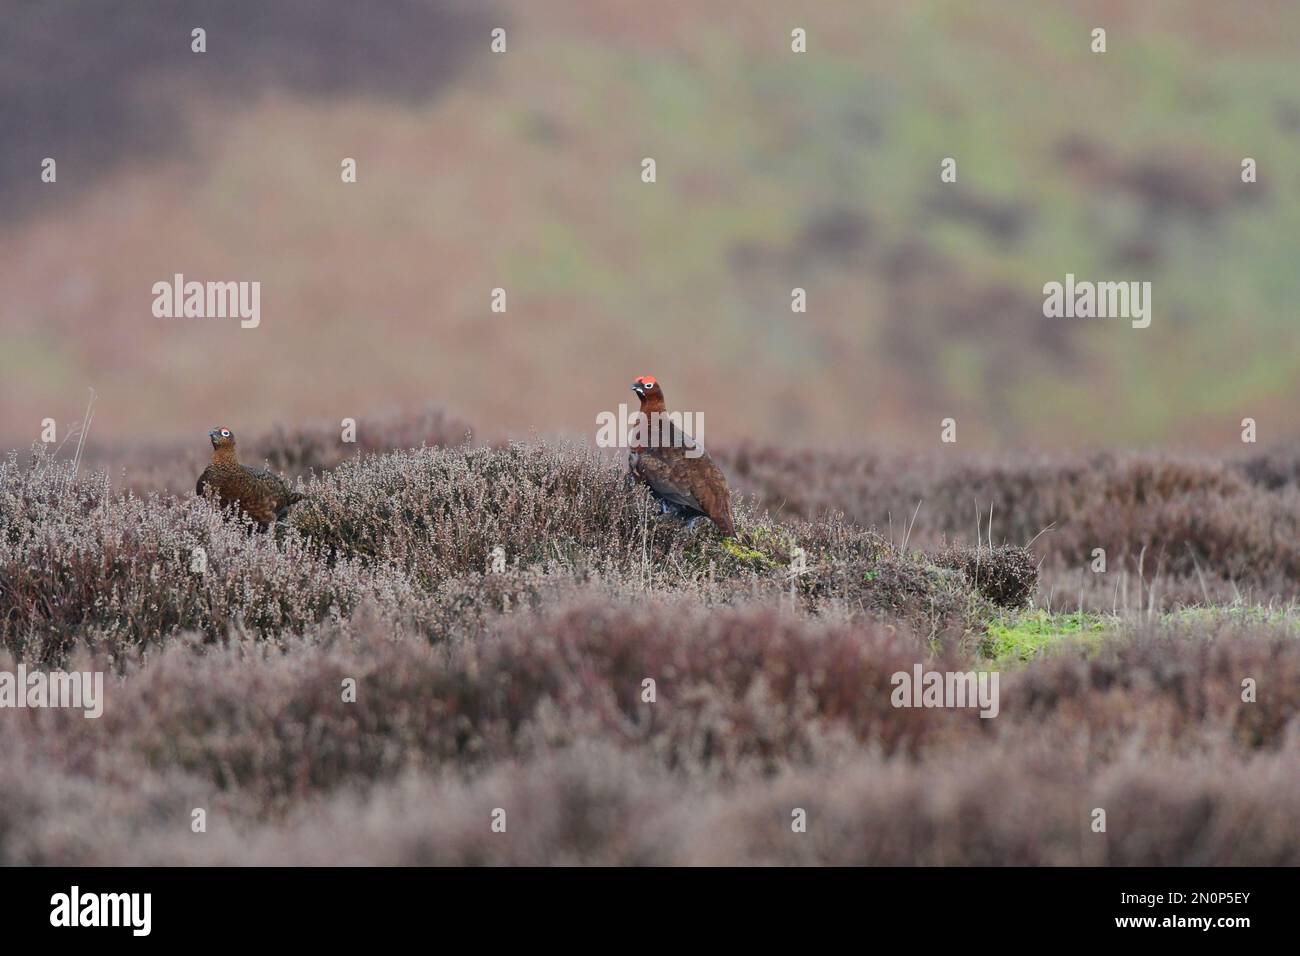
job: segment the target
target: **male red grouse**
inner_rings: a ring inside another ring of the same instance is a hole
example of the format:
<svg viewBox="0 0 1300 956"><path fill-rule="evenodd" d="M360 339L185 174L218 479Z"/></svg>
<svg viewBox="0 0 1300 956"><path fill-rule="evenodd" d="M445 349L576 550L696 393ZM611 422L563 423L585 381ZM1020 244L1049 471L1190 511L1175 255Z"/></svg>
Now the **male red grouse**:
<svg viewBox="0 0 1300 956"><path fill-rule="evenodd" d="M703 447L668 418L662 388L653 376L641 376L630 387L638 395L642 412L649 427L632 439L629 455L629 482L644 481L659 504L662 512L687 519L691 527L702 517L711 520L724 535L730 537L735 535L729 489L722 473Z"/></svg>
<svg viewBox="0 0 1300 956"><path fill-rule="evenodd" d="M211 463L203 472L196 483L196 495L203 496L207 487L213 488L223 507L235 503L265 531L272 523L285 517L291 505L303 500L303 495L290 490L282 478L265 469L256 469L239 463L236 456L234 436L228 428L215 428L208 433L214 450Z"/></svg>

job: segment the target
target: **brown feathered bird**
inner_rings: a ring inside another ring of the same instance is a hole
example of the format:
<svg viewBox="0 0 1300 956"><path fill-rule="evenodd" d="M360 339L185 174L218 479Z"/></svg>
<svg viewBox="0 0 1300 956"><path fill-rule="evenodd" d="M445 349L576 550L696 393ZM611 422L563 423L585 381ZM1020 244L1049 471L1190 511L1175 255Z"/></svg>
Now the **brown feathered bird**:
<svg viewBox="0 0 1300 956"><path fill-rule="evenodd" d="M235 438L229 428L219 427L208 432L213 448L212 461L200 476L196 485L196 494L202 497L209 486L213 489L223 507L234 504L257 523L260 530L265 531L271 524L287 515L290 506L302 500L304 496L291 490L282 478L266 469L257 469L238 463Z"/></svg>
<svg viewBox="0 0 1300 956"><path fill-rule="evenodd" d="M630 387L638 395L648 434L637 434L630 443L629 460L629 482L642 481L648 486L664 513L686 518L692 527L700 518L710 519L725 536L732 537L735 533L729 490L724 475L703 447L668 418L662 388L653 376L641 376Z"/></svg>

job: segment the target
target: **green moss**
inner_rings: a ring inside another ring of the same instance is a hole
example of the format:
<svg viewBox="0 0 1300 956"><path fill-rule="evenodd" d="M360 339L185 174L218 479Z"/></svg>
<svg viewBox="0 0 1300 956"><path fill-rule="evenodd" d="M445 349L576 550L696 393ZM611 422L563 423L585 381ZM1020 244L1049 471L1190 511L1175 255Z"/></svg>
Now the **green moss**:
<svg viewBox="0 0 1300 956"><path fill-rule="evenodd" d="M1036 609L1012 615L1000 615L988 625L979 649L982 655L1004 666L1027 662L1054 648L1070 643L1096 640L1115 625L1115 621L1106 616L1084 612L1053 614L1041 609Z"/></svg>
<svg viewBox="0 0 1300 956"><path fill-rule="evenodd" d="M780 551L771 547L765 537L745 533L734 537L724 537L714 534L702 535L699 541L687 548L686 554L701 565L711 564L724 573L765 572L782 566Z"/></svg>
<svg viewBox="0 0 1300 956"><path fill-rule="evenodd" d="M980 654L1004 666L1014 666L1065 646L1099 645L1102 638L1121 633L1126 622L1115 616L1083 612L1052 614L1039 608L1017 614L999 614L987 625L980 646ZM1160 616L1157 624L1172 631L1195 627L1209 627L1223 623L1284 627L1300 633L1300 609L1293 605L1265 607L1251 605L1188 607Z"/></svg>
<svg viewBox="0 0 1300 956"><path fill-rule="evenodd" d="M775 566L776 562L762 552L753 548L747 547L735 538L723 538L718 545L721 550L737 560L746 563L753 563L768 567Z"/></svg>

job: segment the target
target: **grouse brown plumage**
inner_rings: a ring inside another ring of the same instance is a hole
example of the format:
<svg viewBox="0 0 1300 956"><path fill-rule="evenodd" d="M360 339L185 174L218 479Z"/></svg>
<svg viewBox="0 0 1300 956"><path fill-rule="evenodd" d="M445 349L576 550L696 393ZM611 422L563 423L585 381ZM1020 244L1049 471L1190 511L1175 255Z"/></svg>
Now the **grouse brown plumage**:
<svg viewBox="0 0 1300 956"><path fill-rule="evenodd" d="M664 512L685 518L693 525L699 518L709 518L725 536L733 537L735 533L729 490L724 476L702 445L681 429L668 417L662 388L653 376L641 376L630 386L640 399L641 427L645 432L632 439L629 455L629 482L641 481L646 484Z"/></svg>
<svg viewBox="0 0 1300 956"><path fill-rule="evenodd" d="M203 497L208 488L212 488L223 507L235 504L257 524L260 530L265 531L272 523L285 517L291 505L303 500L303 495L292 491L282 478L266 469L257 469L238 463L235 438L229 428L219 427L209 432L213 450L212 461L200 476L196 485L196 494Z"/></svg>

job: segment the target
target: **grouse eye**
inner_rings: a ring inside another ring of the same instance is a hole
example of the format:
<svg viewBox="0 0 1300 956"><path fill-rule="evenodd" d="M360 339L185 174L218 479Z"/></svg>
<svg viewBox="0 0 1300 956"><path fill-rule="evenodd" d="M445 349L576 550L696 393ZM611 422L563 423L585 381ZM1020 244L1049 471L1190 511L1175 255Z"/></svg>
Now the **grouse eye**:
<svg viewBox="0 0 1300 956"><path fill-rule="evenodd" d="M222 429L221 432L222 437L230 437L230 432L226 429Z"/></svg>

